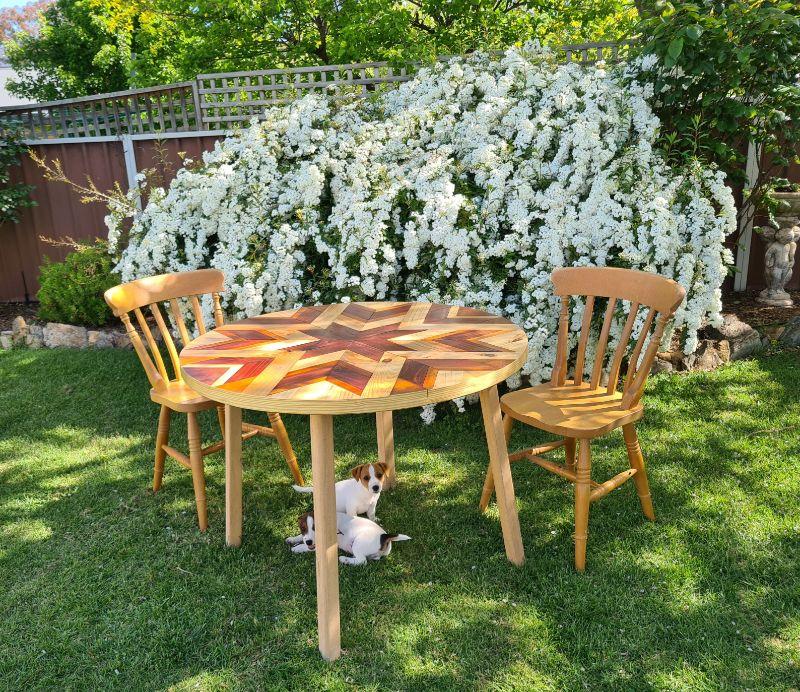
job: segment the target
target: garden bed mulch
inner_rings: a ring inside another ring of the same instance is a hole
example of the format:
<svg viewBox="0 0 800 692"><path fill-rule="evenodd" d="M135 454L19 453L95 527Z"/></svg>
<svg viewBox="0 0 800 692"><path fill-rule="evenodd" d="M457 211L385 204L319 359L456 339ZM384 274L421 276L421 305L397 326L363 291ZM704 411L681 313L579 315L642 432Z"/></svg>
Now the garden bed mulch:
<svg viewBox="0 0 800 692"><path fill-rule="evenodd" d="M760 291L753 290L744 292L727 294L723 296L723 312L735 314L739 319L757 329L761 327L785 324L794 317L800 316L800 291L789 291L791 296L795 303L793 307L773 307L764 305L755 301Z"/></svg>
<svg viewBox="0 0 800 692"><path fill-rule="evenodd" d="M38 320L37 315L39 304L33 302L29 303L19 302L0 302L0 331L11 330L13 318L22 315L26 322L34 322Z"/></svg>
<svg viewBox="0 0 800 692"><path fill-rule="evenodd" d="M0 332L12 329L12 323L15 317L22 316L28 324L43 324L46 322L38 317L39 303L35 302L26 303L22 302L0 302ZM122 324L118 318L112 316L108 324L103 327L86 327L89 329L97 329L106 331L122 329ZM150 317L148 317L148 322L154 324L156 322Z"/></svg>

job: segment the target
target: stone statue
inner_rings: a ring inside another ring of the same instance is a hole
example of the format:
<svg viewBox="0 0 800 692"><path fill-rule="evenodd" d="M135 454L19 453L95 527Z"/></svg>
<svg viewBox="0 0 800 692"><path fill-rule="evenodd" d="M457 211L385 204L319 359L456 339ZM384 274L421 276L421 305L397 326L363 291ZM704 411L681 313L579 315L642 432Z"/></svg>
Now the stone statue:
<svg viewBox="0 0 800 692"><path fill-rule="evenodd" d="M770 241L765 253L765 279L767 287L760 293L757 299L760 303L772 306L790 307L794 304L790 295L785 291L785 287L792 275L797 244L800 239L800 226L797 219L789 217L777 217L778 227L766 226L759 229L763 236Z"/></svg>

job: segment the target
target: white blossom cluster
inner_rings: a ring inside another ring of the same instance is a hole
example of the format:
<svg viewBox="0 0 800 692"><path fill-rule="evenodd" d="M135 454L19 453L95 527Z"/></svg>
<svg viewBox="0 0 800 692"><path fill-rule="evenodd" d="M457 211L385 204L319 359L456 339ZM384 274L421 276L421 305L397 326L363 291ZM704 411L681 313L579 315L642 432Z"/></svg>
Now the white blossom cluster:
<svg viewBox="0 0 800 692"><path fill-rule="evenodd" d="M624 81L622 73L602 66L557 65L552 55L531 45L494 57L479 54L421 70L416 78L374 99L338 106L321 95L310 95L288 106L266 110L265 119L223 140L197 164L181 169L167 190L150 189L148 205L134 217L129 233L121 213L111 213L107 219L112 250L121 256L118 268L125 280L160 273L215 266L226 273L226 308L236 316L250 316L299 304L346 300L416 299L474 306L507 316L528 331L531 353L523 371L534 382L548 378L553 364L559 303L552 293L550 272L560 266L599 265L631 267L672 277L687 289L687 299L675 317L688 353L695 349L697 328L720 319L720 287L731 259L723 240L735 227L734 201L721 173L691 165L681 170L667 167L653 147L659 123L648 105L649 89ZM571 327L578 332L582 307L576 305Z"/></svg>

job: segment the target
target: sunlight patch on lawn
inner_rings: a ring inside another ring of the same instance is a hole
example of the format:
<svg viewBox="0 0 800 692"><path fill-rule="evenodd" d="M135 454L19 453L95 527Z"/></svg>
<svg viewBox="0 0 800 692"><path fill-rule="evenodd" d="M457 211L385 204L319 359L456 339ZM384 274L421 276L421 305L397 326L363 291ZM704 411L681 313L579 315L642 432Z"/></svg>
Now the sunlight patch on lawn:
<svg viewBox="0 0 800 692"><path fill-rule="evenodd" d="M4 558L9 553L11 548L17 548L20 543L28 544L48 540L53 534L53 530L48 524L40 520L27 518L25 521L20 521L12 523L0 525L0 558Z"/></svg>

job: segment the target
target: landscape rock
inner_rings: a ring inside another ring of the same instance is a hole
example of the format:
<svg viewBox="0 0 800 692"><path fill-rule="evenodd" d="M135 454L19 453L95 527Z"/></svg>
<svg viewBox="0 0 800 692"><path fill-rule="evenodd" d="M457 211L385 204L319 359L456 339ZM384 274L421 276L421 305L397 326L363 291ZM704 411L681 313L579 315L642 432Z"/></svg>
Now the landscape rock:
<svg viewBox="0 0 800 692"><path fill-rule="evenodd" d="M779 341L784 345L796 347L800 345L800 316L796 316L789 321L780 336Z"/></svg>
<svg viewBox="0 0 800 692"><path fill-rule="evenodd" d="M131 342L129 338L125 332L121 331L113 331L111 335L113 345L115 348L126 349L132 349L133 347Z"/></svg>
<svg viewBox="0 0 800 692"><path fill-rule="evenodd" d="M87 332L87 346L91 348L114 348L114 333L110 332L95 330L91 330Z"/></svg>
<svg viewBox="0 0 800 692"><path fill-rule="evenodd" d="M25 320L22 316L16 316L12 322L12 341L16 344L21 344L25 342L29 332L29 328Z"/></svg>
<svg viewBox="0 0 800 692"><path fill-rule="evenodd" d="M670 373L674 372L675 368L670 359L662 358L660 353L654 360L651 370L651 374Z"/></svg>
<svg viewBox="0 0 800 692"><path fill-rule="evenodd" d="M63 347L78 348L82 348L86 347L87 341L87 332L86 328L78 326L51 322L44 327L44 344L49 348Z"/></svg>
<svg viewBox="0 0 800 692"><path fill-rule="evenodd" d="M35 324L31 324L29 328L25 343L28 347L36 349L44 347L44 329L41 325Z"/></svg>
<svg viewBox="0 0 800 692"><path fill-rule="evenodd" d="M706 339L701 341L695 352L685 357L684 362L687 370L702 371L712 371L731 360L731 352L728 340L723 340L718 342L711 339Z"/></svg>
<svg viewBox="0 0 800 692"><path fill-rule="evenodd" d="M723 314L723 324L717 328L711 328L707 330L709 338L721 341L728 341L731 361L746 358L762 348L761 336L755 329L732 314Z"/></svg>
<svg viewBox="0 0 800 692"><path fill-rule="evenodd" d="M13 332L10 330L0 332L0 350L6 350L12 348L13 344Z"/></svg>
<svg viewBox="0 0 800 692"><path fill-rule="evenodd" d="M769 326L762 327L762 335L763 333L762 343L766 338L767 345L774 341L778 341L785 329L785 325L771 325Z"/></svg>

